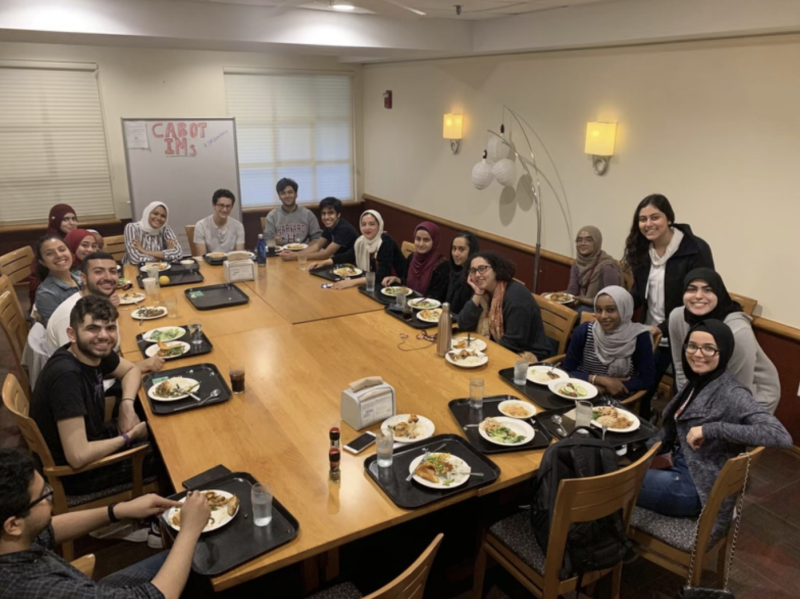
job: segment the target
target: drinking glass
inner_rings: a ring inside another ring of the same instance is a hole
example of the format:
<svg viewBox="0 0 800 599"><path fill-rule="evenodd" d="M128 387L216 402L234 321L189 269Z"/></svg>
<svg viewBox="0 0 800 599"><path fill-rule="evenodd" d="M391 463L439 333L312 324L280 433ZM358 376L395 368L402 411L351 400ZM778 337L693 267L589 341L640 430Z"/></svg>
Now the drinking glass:
<svg viewBox="0 0 800 599"><path fill-rule="evenodd" d="M528 361L520 360L514 363L514 384L519 385L525 385L526 383L529 366Z"/></svg>
<svg viewBox="0 0 800 599"><path fill-rule="evenodd" d="M369 293L373 293L375 290L376 272L365 272L366 284L366 291Z"/></svg>
<svg viewBox="0 0 800 599"><path fill-rule="evenodd" d="M307 256L305 255L301 255L297 257L297 261L299 270L304 271L307 269Z"/></svg>
<svg viewBox="0 0 800 599"><path fill-rule="evenodd" d="M474 378L469 380L469 404L472 409L482 409L484 394L484 379Z"/></svg>
<svg viewBox="0 0 800 599"><path fill-rule="evenodd" d="M191 338L192 344L196 345L200 345L203 341L202 334L202 325L201 321L197 320L193 320L189 322L188 326Z"/></svg>
<svg viewBox="0 0 800 599"><path fill-rule="evenodd" d="M395 296L396 307L404 311L405 311L407 293L399 292Z"/></svg>
<svg viewBox="0 0 800 599"><path fill-rule="evenodd" d="M575 416L576 427L589 427L592 421L593 407L591 401L577 401L575 410L576 418Z"/></svg>
<svg viewBox="0 0 800 599"><path fill-rule="evenodd" d="M379 467L390 467L392 464L392 452L394 443L393 432L389 429L381 429L376 433L377 455L377 462Z"/></svg>
<svg viewBox="0 0 800 599"><path fill-rule="evenodd" d="M231 387L234 394L242 394L245 390L245 371L244 364L240 363L232 363L229 368L229 374L231 382Z"/></svg>
<svg viewBox="0 0 800 599"><path fill-rule="evenodd" d="M146 273L148 277L153 278L157 280L160 276L160 271L158 267L159 266L153 266L146 269Z"/></svg>
<svg viewBox="0 0 800 599"><path fill-rule="evenodd" d="M251 487L251 500L253 513L253 517L255 525L261 527L269 525L272 519L272 499L273 501L272 489L268 483L257 483Z"/></svg>
<svg viewBox="0 0 800 599"><path fill-rule="evenodd" d="M148 300L148 304L157 305L160 303L160 290L157 279L150 277L143 279L143 285Z"/></svg>
<svg viewBox="0 0 800 599"><path fill-rule="evenodd" d="M168 294L163 299L163 305L167 308L168 312L168 317L172 319L178 319L178 306L177 297L173 294Z"/></svg>
<svg viewBox="0 0 800 599"><path fill-rule="evenodd" d="M269 253L273 253L275 252L276 240L274 237L266 239L267 249Z"/></svg>

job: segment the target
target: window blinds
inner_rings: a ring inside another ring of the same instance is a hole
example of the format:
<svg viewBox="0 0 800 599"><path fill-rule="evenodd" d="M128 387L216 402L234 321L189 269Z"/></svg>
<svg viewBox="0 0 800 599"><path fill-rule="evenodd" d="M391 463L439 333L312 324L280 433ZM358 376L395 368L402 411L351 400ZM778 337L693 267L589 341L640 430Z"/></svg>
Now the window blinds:
<svg viewBox="0 0 800 599"><path fill-rule="evenodd" d="M0 64L0 204L0 225L27 222L46 223L50 208L57 203L66 203L74 207L80 222L92 217L114 216L106 143L97 79L93 65L84 69L46 68L15 68Z"/></svg>
<svg viewBox="0 0 800 599"><path fill-rule="evenodd" d="M344 201L354 199L353 136L353 85L351 76L335 74L253 74L225 73L225 84L228 114L236 118L237 141L242 207L251 207L273 205L279 202L275 189L276 182L283 177L293 178L298 184L298 202L316 202L328 196L334 196Z"/></svg>

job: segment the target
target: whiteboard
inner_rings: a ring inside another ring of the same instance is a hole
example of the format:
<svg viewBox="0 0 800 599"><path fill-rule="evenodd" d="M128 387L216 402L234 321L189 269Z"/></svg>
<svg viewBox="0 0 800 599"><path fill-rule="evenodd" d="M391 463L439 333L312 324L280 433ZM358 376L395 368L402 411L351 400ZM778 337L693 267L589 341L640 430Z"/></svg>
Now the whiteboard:
<svg viewBox="0 0 800 599"><path fill-rule="evenodd" d="M178 237L185 256L191 253L185 230L185 225L195 225L197 221L213 213L212 198L214 191L223 188L232 191L237 199L231 216L242 222L242 217L235 121L234 117L220 118L178 119L171 118L147 119L122 118L122 124L133 222L141 219L143 209L152 201L163 201L169 208L168 224Z"/></svg>

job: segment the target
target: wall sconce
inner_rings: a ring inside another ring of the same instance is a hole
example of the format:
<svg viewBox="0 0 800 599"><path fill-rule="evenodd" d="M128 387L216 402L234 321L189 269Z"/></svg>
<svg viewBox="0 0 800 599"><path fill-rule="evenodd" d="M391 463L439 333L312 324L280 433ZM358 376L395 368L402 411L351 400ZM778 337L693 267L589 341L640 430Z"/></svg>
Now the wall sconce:
<svg viewBox="0 0 800 599"><path fill-rule="evenodd" d="M443 121L443 139L450 139L450 147L453 154L457 153L459 149L460 141L462 138L463 118L463 114L444 114Z"/></svg>
<svg viewBox="0 0 800 599"><path fill-rule="evenodd" d="M617 123L589 122L587 125L585 147L585 153L593 156L593 167L597 175L604 175L607 171L610 159L614 152Z"/></svg>

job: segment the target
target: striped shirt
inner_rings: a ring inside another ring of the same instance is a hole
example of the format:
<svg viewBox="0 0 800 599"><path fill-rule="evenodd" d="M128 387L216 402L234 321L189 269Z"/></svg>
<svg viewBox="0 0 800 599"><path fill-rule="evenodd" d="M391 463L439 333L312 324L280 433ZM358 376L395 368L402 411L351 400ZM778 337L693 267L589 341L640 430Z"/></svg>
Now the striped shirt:
<svg viewBox="0 0 800 599"><path fill-rule="evenodd" d="M183 251L175 234L169 226L165 225L157 235L153 235L143 230L137 221L126 225L124 232L125 236L126 254L124 261L127 265L153 261L157 258L142 253L133 246L133 240L138 239L145 250L164 252L164 261L177 261L183 256ZM176 247L168 249L166 243L171 240L175 242Z"/></svg>
<svg viewBox="0 0 800 599"><path fill-rule="evenodd" d="M594 321L588 328L587 335L582 358L580 364L580 369L590 375L604 376L608 376L608 365L602 363L597 356L593 334L593 327L598 324ZM636 373L633 359L632 358L629 370L628 376L633 377Z"/></svg>

